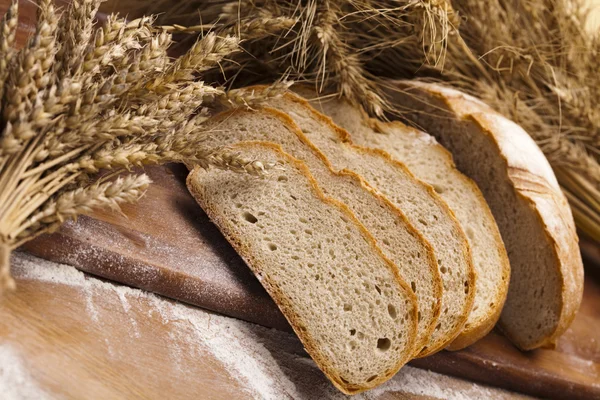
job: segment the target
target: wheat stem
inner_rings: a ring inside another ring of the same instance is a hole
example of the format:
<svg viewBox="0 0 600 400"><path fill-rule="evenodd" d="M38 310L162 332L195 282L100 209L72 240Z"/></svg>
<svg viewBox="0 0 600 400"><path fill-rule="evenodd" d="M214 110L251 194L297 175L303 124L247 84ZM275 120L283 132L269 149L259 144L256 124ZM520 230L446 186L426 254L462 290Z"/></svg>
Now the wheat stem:
<svg viewBox="0 0 600 400"><path fill-rule="evenodd" d="M77 173L71 175L66 178L52 180L43 191L39 192L24 205L19 208L17 214L11 217L10 234L9 238L13 239L17 237L25 230L29 228L31 224L22 222L31 217L29 216L56 193L79 177Z"/></svg>
<svg viewBox="0 0 600 400"><path fill-rule="evenodd" d="M14 280L10 274L10 255L12 250L10 245L0 240L0 297L7 291L11 291L15 289L16 285Z"/></svg>
<svg viewBox="0 0 600 400"><path fill-rule="evenodd" d="M85 151L92 146L88 144L75 149L63 155L53 159L23 173L21 175L22 178L26 178L33 175L40 174L45 171L57 165L69 160L73 158L77 155Z"/></svg>
<svg viewBox="0 0 600 400"><path fill-rule="evenodd" d="M26 169L31 165L32 159L31 155L39 141L40 137L38 136L28 143L23 154L12 155L13 163L9 165L5 173L0 176L0 189L2 189L0 193L0 220L6 219L6 210L13 206L15 204L11 200L11 196L15 196L15 188L18 186L20 178Z"/></svg>

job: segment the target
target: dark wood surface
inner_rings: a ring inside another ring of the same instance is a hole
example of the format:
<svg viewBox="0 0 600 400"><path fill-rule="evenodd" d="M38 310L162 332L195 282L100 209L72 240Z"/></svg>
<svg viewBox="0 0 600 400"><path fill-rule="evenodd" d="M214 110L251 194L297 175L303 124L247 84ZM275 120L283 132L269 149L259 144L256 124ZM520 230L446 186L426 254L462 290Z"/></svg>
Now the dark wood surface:
<svg viewBox="0 0 600 400"><path fill-rule="evenodd" d="M188 193L185 187L186 170L183 166L172 165L165 167L154 167L147 170L154 183L138 205L128 205L123 208L123 214L105 212L82 217L76 222L68 223L57 233L41 237L25 246L27 251L51 260L72 265L92 274L157 293L227 315L266 326L286 330L290 329L279 310L244 264ZM493 332L476 344L459 352L442 352L426 358L412 361L412 365L534 395L552 398L587 399L600 397L600 278L590 263L587 268L584 302L572 326L560 340L556 349L542 349L525 353L516 349L500 334ZM593 256L596 246L588 246L588 253Z"/></svg>

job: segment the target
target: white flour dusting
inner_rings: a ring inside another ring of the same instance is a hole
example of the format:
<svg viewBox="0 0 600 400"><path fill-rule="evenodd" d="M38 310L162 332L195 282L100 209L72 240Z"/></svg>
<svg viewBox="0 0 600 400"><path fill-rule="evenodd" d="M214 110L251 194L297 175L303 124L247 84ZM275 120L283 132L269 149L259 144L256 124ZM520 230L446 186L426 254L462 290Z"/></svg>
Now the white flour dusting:
<svg viewBox="0 0 600 400"><path fill-rule="evenodd" d="M51 398L39 388L29 373L21 357L15 349L7 344L0 344L0 392L3 400L41 400Z"/></svg>
<svg viewBox="0 0 600 400"><path fill-rule="evenodd" d="M94 303L93 294L90 292L86 292L86 310L93 320L94 322L98 323L99 321L98 312L95 307Z"/></svg>
<svg viewBox="0 0 600 400"><path fill-rule="evenodd" d="M208 314L200 313L195 309L170 305L170 310L166 310L159 299L155 298L155 305L164 312L170 313L175 318L186 320L193 325L197 340L207 347L213 356L229 368L233 369L238 372L231 375L240 380L244 387L250 387L255 394L264 399L280 399L283 394L288 395L293 398L299 398L294 385L278 367L277 363L270 354L254 337L251 331L245 328L246 323L225 317L212 315L208 324Z"/></svg>
<svg viewBox="0 0 600 400"><path fill-rule="evenodd" d="M278 367L270 352L254 339L252 332L244 326L250 324L234 319L208 313L200 309L168 301L152 294L124 286L116 285L91 278L72 267L54 263L25 254L19 253L12 257L13 272L16 278L63 284L79 288L85 293L87 299L93 296L97 299L102 298L101 293L113 292L120 298L124 309L128 310L130 306L127 300L127 296L146 298L152 303L164 323L190 324L193 328L193 337L178 337L179 341L183 339L202 347L232 371L231 376L238 380L242 387L248 388L253 397L263 399L281 399L283 395L292 398L301 398L295 391L294 385ZM97 312L92 318L97 322ZM276 334L291 336L277 331Z"/></svg>
<svg viewBox="0 0 600 400"><path fill-rule="evenodd" d="M490 399L498 397L497 390L491 390L479 385L465 385L465 389L457 390L448 386L454 379L444 375L407 366L404 366L394 378L382 385L368 392L369 396L377 397L387 392L406 392L411 394L434 397L440 399L468 400L471 399Z"/></svg>
<svg viewBox="0 0 600 400"><path fill-rule="evenodd" d="M209 354L224 365L231 375L246 391L248 396L257 399L342 399L347 398L333 387L304 352L299 341L294 335L207 312L201 309L170 301L140 290L101 281L90 277L72 267L50 262L17 252L12 258L13 272L16 278L22 280L34 280L77 287L88 298L96 301L113 296L119 299L125 312L130 311L135 303L129 301L134 298L140 299L153 306L149 316L153 317L158 314L162 323L172 325L166 345L170 350L170 359L179 371L185 372L187 367L182 361L182 348L193 352L194 358ZM368 392L351 397L356 400L370 400L391 392L429 396L441 399L505 398L508 392L484 387L438 374L405 366L394 378L385 384ZM15 365L7 370L0 367L0 393L5 393L1 389L19 390L23 385L15 383L32 383L31 379L17 357L8 350L0 346L0 365ZM30 392L16 393L17 399L44 398L43 392L39 395L35 386L26 386ZM91 317L96 324L102 322L95 307ZM138 320L133 327L137 330ZM28 393L36 395L27 398Z"/></svg>
<svg viewBox="0 0 600 400"><path fill-rule="evenodd" d="M118 296L121 302L121 304L125 313L129 313L131 307L123 291L118 291ZM140 335L139 329L137 323L137 322L134 318L130 318L131 323L133 328L134 336L139 339Z"/></svg>

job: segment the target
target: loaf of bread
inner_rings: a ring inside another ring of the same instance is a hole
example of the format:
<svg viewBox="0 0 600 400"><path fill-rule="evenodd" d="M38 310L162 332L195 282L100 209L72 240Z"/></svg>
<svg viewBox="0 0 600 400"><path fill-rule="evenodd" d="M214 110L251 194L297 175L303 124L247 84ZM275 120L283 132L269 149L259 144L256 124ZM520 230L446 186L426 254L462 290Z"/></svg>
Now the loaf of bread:
<svg viewBox="0 0 600 400"><path fill-rule="evenodd" d="M417 324L417 302L412 290L401 279L396 268L380 251L371 235L358 221L345 205L326 197L319 188L305 165L284 152L276 144L246 143L233 147L251 158L277 162L281 166L263 179L221 170L196 168L188 177L187 184L190 191L212 220L247 263L283 312L310 355L337 388L348 394L357 393L375 386L392 377L413 353Z"/></svg>
<svg viewBox="0 0 600 400"><path fill-rule="evenodd" d="M332 123L331 119L320 113L301 97L291 93L268 101L268 105L287 113L298 125L307 138L326 156L336 170L348 169L353 171L366 180L369 185L381 193L405 213L409 220L433 246L444 287L442 298L442 311L435 329L426 348L421 352L421 356L426 356L450 344L462 331L472 307L474 299L475 274L468 244L465 234L448 206L435 192L432 187L419 180L401 163L392 159L389 154L380 150L364 148L351 143L348 133ZM415 282L418 286L423 282Z"/></svg>
<svg viewBox="0 0 600 400"><path fill-rule="evenodd" d="M300 93L314 98L313 104L293 93L270 99L254 110L231 109L205 122L208 146L229 146L251 158L277 162L278 168L261 178L220 170L194 169L188 178L189 190L263 284L283 312L313 359L338 389L349 395L372 388L390 378L408 359L429 355L444 348L456 350L470 345L488 333L496 323L517 346L524 350L553 345L573 320L582 298L583 270L572 214L545 157L526 132L473 97L437 85L401 81L388 93L397 107L406 109L406 117L429 134L399 122L382 122L371 118L340 99L324 100L303 88Z"/></svg>
<svg viewBox="0 0 600 400"><path fill-rule="evenodd" d="M389 93L397 106L405 109L407 117L434 136L451 152L459 169L475 181L483 193L494 215L505 243L511 266L511 276L508 296L499 321L500 328L520 348L526 350L553 345L573 320L581 302L583 289L583 269L575 227L570 208L544 155L531 138L522 128L492 110L479 100L455 90L432 84L407 81L397 83Z"/></svg>
<svg viewBox="0 0 600 400"><path fill-rule="evenodd" d="M357 175L350 171L333 171L326 158L311 143L304 135L296 124L285 114L273 109L266 108L256 111L236 110L222 113L213 117L205 123L205 128L209 133L207 140L209 145L216 146L228 145L245 140L266 140L281 145L284 151L305 162L318 185L327 195L346 204L364 226L369 230L384 253L397 267L401 276L411 287L417 296L419 304L419 324L415 352L418 353L427 343L438 322L442 293L442 284L434 252L430 245L413 227L402 212L384 197L374 191Z"/></svg>
<svg viewBox="0 0 600 400"><path fill-rule="evenodd" d="M502 239L494 218L486 202L477 185L456 169L451 154L430 135L397 121L385 123L371 118L345 101L336 98L318 99L315 93L307 92L304 97L317 99L311 102L315 108L331 117L334 122L348 131L353 142L359 145L385 150L394 158L405 164L418 178L431 185L453 211L466 234L470 245L473 262L477 275L474 305L462 333L445 349L456 350L469 346L486 335L495 325L499 317L507 295L510 273L509 262Z"/></svg>

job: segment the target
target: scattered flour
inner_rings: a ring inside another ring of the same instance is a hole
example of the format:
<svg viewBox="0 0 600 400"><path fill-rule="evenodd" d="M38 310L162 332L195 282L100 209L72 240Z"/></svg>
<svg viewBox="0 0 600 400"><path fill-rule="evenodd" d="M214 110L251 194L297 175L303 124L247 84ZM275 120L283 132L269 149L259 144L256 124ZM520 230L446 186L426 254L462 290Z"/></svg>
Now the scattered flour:
<svg viewBox="0 0 600 400"><path fill-rule="evenodd" d="M117 291L117 293L122 305L125 312L125 313L129 313L131 307L123 291ZM136 338L139 338L140 336L139 328L138 327L137 322L134 318L130 318L131 323L133 328L134 334Z"/></svg>
<svg viewBox="0 0 600 400"><path fill-rule="evenodd" d="M93 294L90 292L86 291L86 310L91 317L94 322L98 323L99 321L98 312L95 307L94 303Z"/></svg>
<svg viewBox="0 0 600 400"><path fill-rule="evenodd" d="M465 382L464 388L458 389L449 387L451 383L457 379L429 371L418 369L413 367L405 366L400 371L394 378L382 385L368 392L364 398L375 398L387 392L403 392L415 395L428 396L440 399L467 400L472 399L492 399L498 397L499 389L489 389L480 385L476 385Z"/></svg>
<svg viewBox="0 0 600 400"><path fill-rule="evenodd" d="M33 280L79 287L88 299L95 294L97 299L102 298L101 293L112 292L120 299L124 310L129 310L131 306L127 300L128 296L145 298L152 303L164 323L190 324L193 328L191 337L177 339L184 339L189 343L194 343L212 355L231 371L231 376L239 381L242 387L246 387L254 398L267 399L281 399L282 395L294 398L301 398L295 390L294 385L278 367L270 352L255 340L251 330L246 328L247 323L238 320L209 313L201 309L169 301L147 292L98 280L90 277L72 267L54 263L21 253L16 253L12 259L13 274L16 278ZM97 322L97 313L92 313L92 319ZM291 336L287 334L273 331L277 334ZM174 347L174 352L177 353L178 349Z"/></svg>
<svg viewBox="0 0 600 400"><path fill-rule="evenodd" d="M102 281L88 276L72 267L54 263L21 253L15 253L12 259L13 272L16 278L22 280L34 280L77 287L88 298L97 300L114 296L119 298L124 311L128 312L133 307L130 298L141 299L152 305L150 316L158 314L163 324L173 324L166 346L170 349L171 360L179 371L185 373L186 367L181 361L182 349L191 350L200 357L208 353L221 362L246 391L248 397L259 399L347 399L331 385L304 351L301 344L294 335L211 313L204 310L168 300L143 291ZM423 395L441 399L507 398L507 392L485 387L442 375L405 366L394 378L378 388L351 398L357 400L372 400L392 391L410 395ZM48 398L32 382L18 356L9 348L0 346L0 391L6 399L41 399ZM91 318L98 324L98 312L92 305ZM5 392L13 396L6 397ZM458 382L461 389L456 389Z"/></svg>
<svg viewBox="0 0 600 400"><path fill-rule="evenodd" d="M29 373L21 357L15 349L7 344L0 344L0 392L3 400L41 400L51 398L39 388Z"/></svg>

